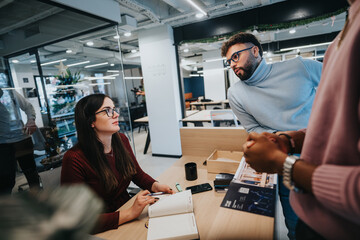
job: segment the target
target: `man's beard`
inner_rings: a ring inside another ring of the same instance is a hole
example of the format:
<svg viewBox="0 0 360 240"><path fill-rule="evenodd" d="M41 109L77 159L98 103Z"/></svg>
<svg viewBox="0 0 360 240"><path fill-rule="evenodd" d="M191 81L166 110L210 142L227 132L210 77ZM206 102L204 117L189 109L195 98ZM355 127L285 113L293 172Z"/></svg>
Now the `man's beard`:
<svg viewBox="0 0 360 240"><path fill-rule="evenodd" d="M235 68L237 69L235 70L240 69L244 72L243 73L239 72L240 73L236 74L240 79L242 81L248 80L253 74L256 69L256 64L255 60L253 63L250 59L245 63L244 67Z"/></svg>

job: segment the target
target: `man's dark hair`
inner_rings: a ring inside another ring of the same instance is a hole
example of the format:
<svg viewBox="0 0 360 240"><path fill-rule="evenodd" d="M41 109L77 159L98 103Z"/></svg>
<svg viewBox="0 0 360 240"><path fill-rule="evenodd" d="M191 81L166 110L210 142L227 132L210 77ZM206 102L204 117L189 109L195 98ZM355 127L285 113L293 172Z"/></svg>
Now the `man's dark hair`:
<svg viewBox="0 0 360 240"><path fill-rule="evenodd" d="M241 32L234 35L227 41L223 43L221 49L221 53L222 57L225 57L227 52L230 47L236 44L240 43L244 44L247 43L251 43L258 47L259 48L259 52L261 57L263 56L263 50L260 43L256 37L252 34L243 32Z"/></svg>

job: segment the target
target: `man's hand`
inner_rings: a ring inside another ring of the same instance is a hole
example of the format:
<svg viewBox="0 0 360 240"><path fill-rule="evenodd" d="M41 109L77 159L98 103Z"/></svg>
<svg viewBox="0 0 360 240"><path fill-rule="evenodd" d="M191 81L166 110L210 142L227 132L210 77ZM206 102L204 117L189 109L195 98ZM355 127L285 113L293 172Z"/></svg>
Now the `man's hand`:
<svg viewBox="0 0 360 240"><path fill-rule="evenodd" d="M25 134L30 135L31 135L36 131L37 127L35 123L35 120L33 119L28 119L27 123L25 124L24 129Z"/></svg>
<svg viewBox="0 0 360 240"><path fill-rule="evenodd" d="M267 133L259 134L253 132L249 134L247 141L243 146L244 152L244 156L248 164L254 169L259 172L276 173L282 174L283 164L286 158L287 154L282 151L277 142L278 138L271 139Z"/></svg>

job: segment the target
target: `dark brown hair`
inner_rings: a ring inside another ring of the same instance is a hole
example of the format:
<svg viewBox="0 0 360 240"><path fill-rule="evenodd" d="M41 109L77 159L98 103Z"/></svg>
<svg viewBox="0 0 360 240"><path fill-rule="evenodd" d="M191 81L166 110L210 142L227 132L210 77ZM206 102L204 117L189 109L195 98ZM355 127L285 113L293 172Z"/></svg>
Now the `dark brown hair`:
<svg viewBox="0 0 360 240"><path fill-rule="evenodd" d="M119 184L109 164L104 151L104 146L97 136L95 131L91 125L96 119L95 113L102 105L106 97L111 98L103 94L92 94L81 99L77 104L75 108L75 122L78 139L77 147L81 149L90 164L99 177L103 185L106 192L109 192L116 189ZM112 135L112 140L111 144L113 153L115 158L115 164L116 168L123 178L127 179L136 173L135 165L129 153L125 148L120 136L117 132Z"/></svg>
<svg viewBox="0 0 360 240"><path fill-rule="evenodd" d="M227 41L223 43L221 49L221 53L222 57L225 57L227 52L230 47L236 44L240 43L244 44L247 43L251 43L258 47L259 49L259 53L262 58L263 54L263 50L260 43L256 37L252 34L243 32L241 32L234 35Z"/></svg>

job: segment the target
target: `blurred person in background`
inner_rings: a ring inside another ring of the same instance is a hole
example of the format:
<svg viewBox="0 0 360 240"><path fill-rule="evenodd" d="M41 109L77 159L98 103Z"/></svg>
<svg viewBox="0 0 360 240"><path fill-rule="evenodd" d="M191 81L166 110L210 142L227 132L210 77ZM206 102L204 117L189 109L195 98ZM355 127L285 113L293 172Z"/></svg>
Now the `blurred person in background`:
<svg viewBox="0 0 360 240"><path fill-rule="evenodd" d="M27 101L24 97L14 90L11 91L7 90L11 101L6 101L4 98L4 91L0 87L0 160L0 194L11 194L13 188L15 184L16 172L16 160L17 160L26 178L30 188L30 190L40 188L42 188L41 180L36 168L36 165L34 157L34 147L31 136L37 129L35 122L36 116L34 108L31 103ZM27 117L27 121L25 125L23 123L20 116L17 112L19 108L24 111ZM5 104L7 102L10 104Z"/></svg>

